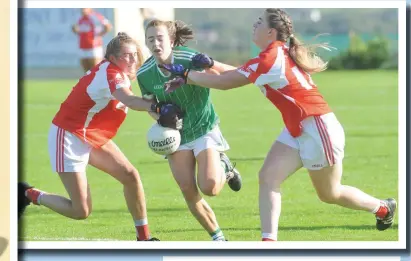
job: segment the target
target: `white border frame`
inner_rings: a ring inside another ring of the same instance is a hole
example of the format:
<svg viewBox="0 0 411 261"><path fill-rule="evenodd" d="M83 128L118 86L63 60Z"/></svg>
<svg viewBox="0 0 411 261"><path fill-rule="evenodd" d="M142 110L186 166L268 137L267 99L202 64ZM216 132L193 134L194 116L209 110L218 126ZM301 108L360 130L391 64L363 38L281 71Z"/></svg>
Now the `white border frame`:
<svg viewBox="0 0 411 261"><path fill-rule="evenodd" d="M399 198L398 225L399 241L337 241L331 242L327 241L305 242L276 242L276 244L268 244L256 241L236 241L220 243L216 242L184 242L160 241L156 243L127 241L68 241L44 241L40 242L36 241L19 242L19 246L25 249L171 249L251 249L336 249L406 249L406 201L406 143L406 105L406 1L283 1L275 1L275 6L281 8L398 8L399 54L398 60L399 66L398 72L399 76L398 104L399 108L398 115L398 157L399 161L398 172L398 188ZM24 7L29 8L81 8L86 6L92 8L117 8L121 6L146 8L151 7L194 8L232 8L232 1L122 1L52 1L26 1ZM10 142L11 154L11 206L17 206L17 185L17 147L17 88L13 88L17 85L17 46L13 40L17 39L17 20L13 9L17 2L11 1L11 34L10 43L12 56L10 60L11 70L11 113L11 138ZM266 1L242 1L238 8L266 8L273 4ZM17 214L11 208L11 216L12 230L17 227ZM15 233L11 233L11 244L17 240Z"/></svg>

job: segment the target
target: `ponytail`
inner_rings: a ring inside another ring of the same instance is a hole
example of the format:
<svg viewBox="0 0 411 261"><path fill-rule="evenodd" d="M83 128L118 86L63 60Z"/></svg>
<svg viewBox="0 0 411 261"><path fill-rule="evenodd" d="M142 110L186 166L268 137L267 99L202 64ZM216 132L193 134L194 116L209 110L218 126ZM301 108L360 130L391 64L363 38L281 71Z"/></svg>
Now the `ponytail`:
<svg viewBox="0 0 411 261"><path fill-rule="evenodd" d="M322 48L330 51L330 47L325 43L321 44L307 45L301 43L293 34L294 30L292 21L290 17L284 10L276 8L276 9L269 8L265 10L266 19L270 28L276 29L277 33L277 40L279 41L286 42L289 38L289 55L299 67L308 73L314 73L324 71L327 67L327 63L325 62L316 54L315 49L318 48Z"/></svg>
<svg viewBox="0 0 411 261"><path fill-rule="evenodd" d="M327 43L307 45L301 42L291 33L289 40L289 55L300 68L306 72L311 74L321 72L327 69L328 63L323 61L317 54L315 51L318 48L322 48L330 51L330 47Z"/></svg>

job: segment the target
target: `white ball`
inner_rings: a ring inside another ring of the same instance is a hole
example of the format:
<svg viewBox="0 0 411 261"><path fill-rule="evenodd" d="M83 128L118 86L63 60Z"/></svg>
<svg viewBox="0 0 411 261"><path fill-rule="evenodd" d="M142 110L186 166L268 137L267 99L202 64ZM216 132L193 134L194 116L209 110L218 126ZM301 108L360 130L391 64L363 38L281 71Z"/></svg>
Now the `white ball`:
<svg viewBox="0 0 411 261"><path fill-rule="evenodd" d="M179 146L181 141L181 136L179 131L174 129L170 128L163 127L156 122L148 131L147 136L148 145L151 150L157 154L162 155L167 155L171 154L175 152Z"/></svg>

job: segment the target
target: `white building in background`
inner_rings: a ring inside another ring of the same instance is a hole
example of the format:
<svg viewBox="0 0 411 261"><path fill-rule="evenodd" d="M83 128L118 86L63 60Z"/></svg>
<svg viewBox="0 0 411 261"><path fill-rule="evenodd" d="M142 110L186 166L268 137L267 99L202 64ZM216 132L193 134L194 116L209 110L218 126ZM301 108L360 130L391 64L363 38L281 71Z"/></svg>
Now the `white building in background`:
<svg viewBox="0 0 411 261"><path fill-rule="evenodd" d="M146 58L151 55L148 49L145 45L145 39L144 28L148 21L155 18L163 20L174 20L174 9L170 8L160 8L156 9L148 8L115 8L114 11L114 26L115 34L121 31L127 32L130 35L136 39L143 48L143 52Z"/></svg>
<svg viewBox="0 0 411 261"><path fill-rule="evenodd" d="M20 37L19 41L20 49L19 56L21 60L19 67L23 69L23 74L19 77L28 78L47 78L58 77L77 78L83 73L79 63L79 58L78 37L72 33L71 28L72 24L79 19L81 13L80 9L74 8L49 8L45 9L37 8L24 8L22 14L22 19L20 25ZM96 8L96 10L104 15L113 25L113 30L103 38L105 46L115 34L121 31L126 32L135 38L144 47L144 53L147 58L150 54L144 43L144 21L154 18L166 20L174 20L174 9L170 8L149 9L131 8Z"/></svg>

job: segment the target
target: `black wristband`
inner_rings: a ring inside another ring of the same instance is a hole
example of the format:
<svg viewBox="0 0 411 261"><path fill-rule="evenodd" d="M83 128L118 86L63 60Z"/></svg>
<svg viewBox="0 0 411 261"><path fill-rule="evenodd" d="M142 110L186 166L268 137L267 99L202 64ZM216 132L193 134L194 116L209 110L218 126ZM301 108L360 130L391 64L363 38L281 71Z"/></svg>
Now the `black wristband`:
<svg viewBox="0 0 411 261"><path fill-rule="evenodd" d="M154 112L159 113L159 108L157 107L157 103L152 103L151 106L151 111Z"/></svg>

